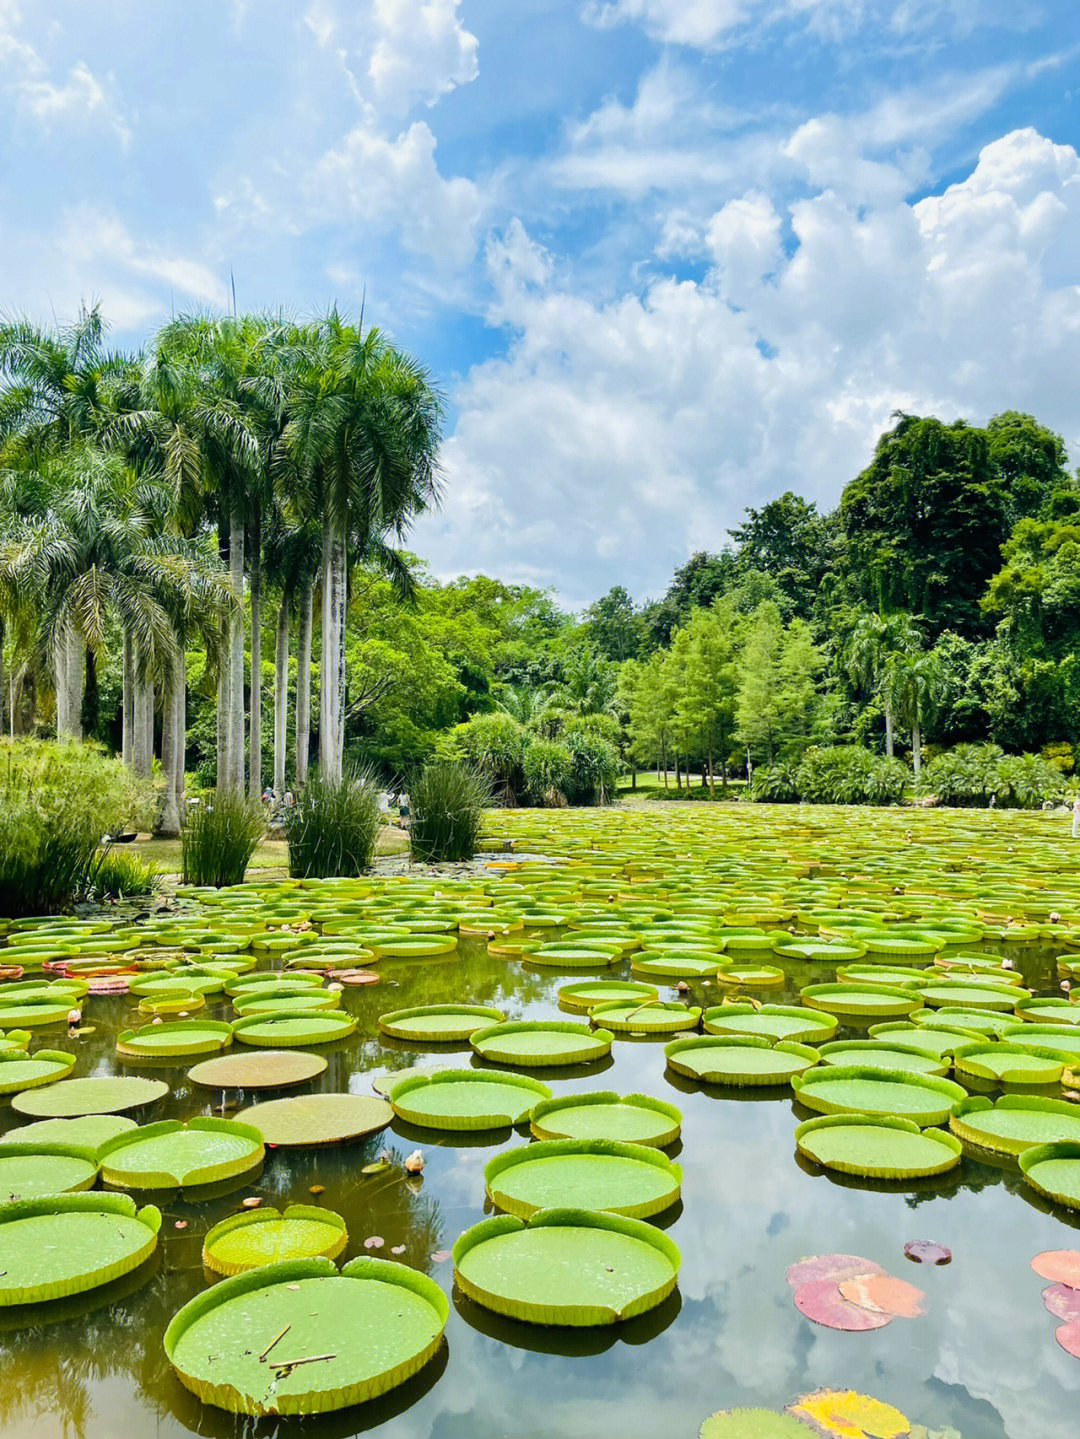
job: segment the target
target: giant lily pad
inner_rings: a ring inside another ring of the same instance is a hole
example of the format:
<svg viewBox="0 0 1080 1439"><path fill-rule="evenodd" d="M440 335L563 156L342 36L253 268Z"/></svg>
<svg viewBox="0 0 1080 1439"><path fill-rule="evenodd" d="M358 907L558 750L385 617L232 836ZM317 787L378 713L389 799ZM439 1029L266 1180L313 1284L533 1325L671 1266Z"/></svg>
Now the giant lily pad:
<svg viewBox="0 0 1080 1439"><path fill-rule="evenodd" d="M6 1001L0 991L0 1029L14 1029L33 1028L66 1023L73 1004L69 997L61 997L58 1002L56 997L42 998L27 995L21 1000Z"/></svg>
<svg viewBox="0 0 1080 1439"><path fill-rule="evenodd" d="M1015 986L1006 983L1000 984L980 983L974 980L938 980L923 986L920 992L924 1004L933 1008L948 1006L1005 1013L1011 1012L1022 994Z"/></svg>
<svg viewBox="0 0 1080 1439"><path fill-rule="evenodd" d="M990 1036L1003 1035L1013 1028L1016 1022L1015 1017L1001 1012L946 1006L935 1009L924 1009L912 1015L911 1022L920 1027L939 1028L943 1026L967 1030L974 1035Z"/></svg>
<svg viewBox="0 0 1080 1439"><path fill-rule="evenodd" d="M820 1066L809 1074L793 1076L792 1085L800 1102L807 1107L828 1114L884 1114L908 1119L922 1127L941 1124L967 1097L966 1091L955 1082L932 1076L917 1076L897 1071L864 1069L857 1066L845 1067Z"/></svg>
<svg viewBox="0 0 1080 1439"><path fill-rule="evenodd" d="M191 993L211 994L222 990L225 982L223 976L160 975L156 974L145 978L132 980L129 985L130 992L141 997L155 998L173 996L185 996Z"/></svg>
<svg viewBox="0 0 1080 1439"><path fill-rule="evenodd" d="M641 1003L648 999L658 998L658 990L652 985L630 981L613 981L595 980L564 986L558 992L559 1007L573 1012L588 1012L597 1004L619 1001Z"/></svg>
<svg viewBox="0 0 1080 1439"><path fill-rule="evenodd" d="M718 952L698 951L662 951L642 950L631 957L631 969L634 974L670 980L711 978L716 976L723 962L722 954Z"/></svg>
<svg viewBox="0 0 1080 1439"><path fill-rule="evenodd" d="M1019 1164L1027 1183L1040 1194L1070 1209L1080 1209L1080 1142L1073 1141L1034 1146L1020 1155Z"/></svg>
<svg viewBox="0 0 1080 1439"><path fill-rule="evenodd" d="M150 1189L213 1184L257 1169L264 1156L263 1138L259 1130L237 1121L214 1118L194 1118L186 1125L174 1120L167 1120L118 1135L101 1147L99 1154L103 1181L116 1187L132 1189Z"/></svg>
<svg viewBox="0 0 1080 1439"><path fill-rule="evenodd" d="M477 1303L504 1315L534 1323L576 1326L606 1325L639 1315L661 1303L675 1288L680 1261L679 1251L668 1236L640 1220L576 1209L548 1209L535 1214L528 1222L510 1214L483 1221L462 1234L453 1247L454 1275L459 1288Z"/></svg>
<svg viewBox="0 0 1080 1439"><path fill-rule="evenodd" d="M958 1047L954 1052L954 1067L958 1075L984 1080L995 1080L1003 1084L1050 1085L1060 1080L1063 1072L1063 1061L1036 1048L1008 1042L977 1041Z"/></svg>
<svg viewBox="0 0 1080 1439"><path fill-rule="evenodd" d="M62 1084L17 1095L11 1106L20 1113L34 1117L72 1117L94 1114L116 1114L152 1103L170 1092L166 1082L140 1077L89 1077L69 1080Z"/></svg>
<svg viewBox="0 0 1080 1439"><path fill-rule="evenodd" d="M461 1042L467 1040L476 1031L504 1021L505 1013L498 1008L447 1004L405 1009L381 1015L378 1021L380 1031L397 1039L427 1042Z"/></svg>
<svg viewBox="0 0 1080 1439"><path fill-rule="evenodd" d="M798 1150L823 1167L867 1178L895 1180L929 1176L947 1172L961 1162L962 1146L955 1136L933 1129L920 1130L916 1123L887 1115L871 1116L858 1114L838 1115L832 1114L804 1122L794 1131Z"/></svg>
<svg viewBox="0 0 1080 1439"><path fill-rule="evenodd" d="M1055 1053L1070 1068L1080 1067L1080 1030L1061 1024L1040 1024L1018 1021L1004 1029L1002 1037L1009 1043L1036 1047L1042 1051Z"/></svg>
<svg viewBox="0 0 1080 1439"><path fill-rule="evenodd" d="M723 987L760 988L771 988L784 986L786 977L782 968L765 964L736 960L724 960L717 972L717 982Z"/></svg>
<svg viewBox="0 0 1080 1439"><path fill-rule="evenodd" d="M495 1062L524 1067L562 1066L599 1060L609 1054L613 1036L611 1032L604 1029L591 1030L586 1026L569 1022L517 1021L496 1025L474 1032L469 1039L473 1048L482 1058Z"/></svg>
<svg viewBox="0 0 1080 1439"><path fill-rule="evenodd" d="M53 1143L12 1143L0 1148L0 1204L44 1195L87 1190L96 1182L98 1165L94 1149Z"/></svg>
<svg viewBox="0 0 1080 1439"><path fill-rule="evenodd" d="M707 1009L704 1015L704 1028L707 1033L716 1035L739 1034L762 1036L799 1043L817 1043L829 1039L835 1034L839 1021L835 1015L813 1012L801 1006L726 1004Z"/></svg>
<svg viewBox="0 0 1080 1439"><path fill-rule="evenodd" d="M151 1205L138 1211L129 1196L87 1192L38 1197L0 1206L0 1305L35 1303L56 1299L99 1287L139 1267L156 1250L161 1213Z"/></svg>
<svg viewBox="0 0 1080 1439"><path fill-rule="evenodd" d="M944 1075L950 1067L948 1063L919 1049L900 1043L893 1045L884 1040L871 1040L840 1041L822 1045L819 1051L822 1061L827 1064L896 1070L914 1074Z"/></svg>
<svg viewBox="0 0 1080 1439"><path fill-rule="evenodd" d="M183 1383L203 1401L230 1412L254 1415L311 1415L342 1408L386 1393L419 1372L438 1350L449 1311L448 1298L434 1281L415 1270L393 1262L362 1257L349 1262L339 1274L331 1260L322 1258L285 1261L238 1274L197 1295L176 1314L165 1333L165 1352ZM236 1344L236 1334L247 1336L251 1343Z"/></svg>
<svg viewBox="0 0 1080 1439"><path fill-rule="evenodd" d="M906 1417L891 1406L873 1398L850 1391L821 1390L801 1397L789 1407L789 1412L807 1423L812 1432L826 1439L902 1439L911 1433L911 1425Z"/></svg>
<svg viewBox="0 0 1080 1439"><path fill-rule="evenodd" d="M282 1214L274 1207L245 1210L230 1216L213 1227L205 1237L202 1256L204 1265L218 1274L233 1275L258 1267L290 1260L317 1258L336 1259L346 1248L348 1238L345 1221L336 1213L311 1206L291 1205Z"/></svg>
<svg viewBox="0 0 1080 1439"><path fill-rule="evenodd" d="M1065 1101L1032 1096L1004 1095L994 1103L981 1096L969 1097L955 1110L949 1121L950 1129L965 1142L1000 1154L1016 1156L1035 1146L1063 1142L1080 1142L1080 1108Z"/></svg>
<svg viewBox="0 0 1080 1439"><path fill-rule="evenodd" d="M553 1093L548 1086L530 1077L493 1071L449 1070L428 1074L410 1074L396 1081L389 1090L389 1099L395 1113L403 1119L420 1127L444 1130L465 1131L501 1128L520 1123L538 1101L551 1099Z"/></svg>
<svg viewBox="0 0 1080 1439"><path fill-rule="evenodd" d="M75 1056L61 1051L38 1050L31 1056L17 1049L0 1050L0 1094L10 1094L52 1084L68 1075L75 1064Z"/></svg>
<svg viewBox="0 0 1080 1439"><path fill-rule="evenodd" d="M844 1298L836 1281L825 1279L803 1283L795 1291L793 1297L795 1305L806 1318L824 1327L846 1332L863 1332L884 1327L891 1322L892 1316L857 1305Z"/></svg>
<svg viewBox="0 0 1080 1439"><path fill-rule="evenodd" d="M317 1077L327 1070L328 1062L324 1057L295 1050L266 1050L255 1053L226 1055L201 1062L188 1071L188 1079L197 1084L215 1088L263 1089L289 1087Z"/></svg>
<svg viewBox="0 0 1080 1439"><path fill-rule="evenodd" d="M621 946L606 945L598 941L575 941L569 939L550 943L522 943L519 953L522 959L532 967L564 969L600 969L616 964L622 959Z"/></svg>
<svg viewBox="0 0 1080 1439"><path fill-rule="evenodd" d="M956 1027L938 1027L905 1022L901 1023L888 1023L871 1026L868 1032L871 1038L891 1046L895 1044L937 1057L950 1055L956 1047L981 1037L977 1032Z"/></svg>
<svg viewBox="0 0 1080 1439"><path fill-rule="evenodd" d="M1015 1005L1015 1014L1022 1020L1041 1024L1080 1025L1080 1006L1068 1000L1049 997L1033 997L1025 996L1018 999ZM0 1026L4 1023L3 1015L0 1013Z"/></svg>
<svg viewBox="0 0 1080 1439"><path fill-rule="evenodd" d="M298 1012L263 1015L246 1015L233 1023L234 1039L243 1044L269 1048L301 1047L331 1043L347 1038L356 1031L356 1020L346 1013L317 1011L308 1013Z"/></svg>
<svg viewBox="0 0 1080 1439"><path fill-rule="evenodd" d="M252 995L234 999L233 1006L236 1015L244 1017L255 1015L287 1015L317 1013L337 1010L340 1006L340 992L311 987L292 990L276 988L255 991Z"/></svg>
<svg viewBox="0 0 1080 1439"><path fill-rule="evenodd" d="M789 1416L758 1408L718 1412L708 1417L700 1427L698 1439L808 1439L809 1432L806 1425Z"/></svg>
<svg viewBox="0 0 1080 1439"><path fill-rule="evenodd" d="M305 1095L261 1102L240 1112L239 1119L256 1128L271 1145L305 1147L337 1143L365 1138L383 1129L391 1122L393 1115L390 1105L382 1100L368 1096L343 1093Z"/></svg>
<svg viewBox="0 0 1080 1439"><path fill-rule="evenodd" d="M681 1129L681 1112L673 1106L650 1096L635 1094L622 1097L611 1091L598 1091L543 1100L531 1110L531 1132L537 1139L603 1139L664 1148L679 1139Z"/></svg>
<svg viewBox="0 0 1080 1439"><path fill-rule="evenodd" d="M117 1055L130 1058L181 1057L215 1052L231 1044L232 1025L224 1022L199 1019L143 1026L139 1029L122 1031L116 1040Z"/></svg>
<svg viewBox="0 0 1080 1439"><path fill-rule="evenodd" d="M668 1208L680 1198L682 1171L657 1149L603 1140L548 1140L494 1155L485 1168L485 1189L497 1208L527 1220L538 1211L560 1206L610 1212L644 1220Z"/></svg>
<svg viewBox="0 0 1080 1439"><path fill-rule="evenodd" d="M97 1156L102 1145L118 1134L137 1128L135 1120L118 1115L105 1114L101 1115L93 1114L76 1118L45 1119L10 1130L0 1138L0 1155L6 1146L13 1144L25 1145L54 1144L90 1150Z"/></svg>
<svg viewBox="0 0 1080 1439"><path fill-rule="evenodd" d="M804 986L801 992L801 1000L804 1005L846 1019L880 1019L907 1015L920 1008L922 1001L919 991L885 985L815 984Z"/></svg>
<svg viewBox="0 0 1080 1439"><path fill-rule="evenodd" d="M638 1002L615 1001L602 1003L593 1007L589 1012L590 1021L616 1033L669 1034L696 1028L701 1015L701 1008L655 999L648 999Z"/></svg>
<svg viewBox="0 0 1080 1439"><path fill-rule="evenodd" d="M710 1083L739 1086L758 1086L784 1084L792 1081L795 1076L817 1064L818 1053L808 1046L782 1041L774 1044L761 1036L698 1036L676 1040L666 1046L665 1053L668 1063L677 1073Z"/></svg>

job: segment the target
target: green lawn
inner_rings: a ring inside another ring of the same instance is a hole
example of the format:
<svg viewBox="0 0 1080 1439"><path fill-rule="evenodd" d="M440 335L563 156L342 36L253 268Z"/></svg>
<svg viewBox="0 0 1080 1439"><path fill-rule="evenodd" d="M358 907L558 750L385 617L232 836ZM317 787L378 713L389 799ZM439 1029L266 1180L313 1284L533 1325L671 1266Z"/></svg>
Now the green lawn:
<svg viewBox="0 0 1080 1439"><path fill-rule="evenodd" d="M165 839L142 837L125 847L139 854L143 859L155 861L162 873L179 874L181 870L181 845L179 839ZM254 870L288 870L288 850L284 840L266 839L259 844L248 867ZM377 855L401 855L408 850L408 838L402 831L392 826L384 826L380 833L377 845Z"/></svg>

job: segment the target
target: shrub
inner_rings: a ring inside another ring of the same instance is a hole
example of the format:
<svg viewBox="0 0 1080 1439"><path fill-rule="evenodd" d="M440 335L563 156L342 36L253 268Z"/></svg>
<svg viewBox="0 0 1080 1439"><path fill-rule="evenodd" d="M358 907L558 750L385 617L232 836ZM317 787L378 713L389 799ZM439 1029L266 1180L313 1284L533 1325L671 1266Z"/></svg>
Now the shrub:
<svg viewBox="0 0 1080 1439"><path fill-rule="evenodd" d="M265 831L265 819L261 804L241 793L229 792L209 793L197 807L189 808L184 820L181 838L183 880L184 884L223 886L242 883L251 858Z"/></svg>
<svg viewBox="0 0 1080 1439"><path fill-rule="evenodd" d="M1020 756L1005 756L998 762L998 803L1009 808L1032 809L1040 807L1045 801L1058 801L1063 800L1067 785L1061 770L1050 761L1037 754L1027 754Z"/></svg>
<svg viewBox="0 0 1080 1439"><path fill-rule="evenodd" d="M490 779L476 771L453 761L436 759L430 762L414 779L410 789L410 843L413 859L430 862L471 860L475 852L484 809L491 801Z"/></svg>
<svg viewBox="0 0 1080 1439"><path fill-rule="evenodd" d="M149 787L136 781L120 761L109 756L96 744L21 739L14 741L0 740L0 915L11 917L59 912L84 895L103 834L138 820L148 806Z"/></svg>
<svg viewBox="0 0 1080 1439"><path fill-rule="evenodd" d="M490 781L496 801L506 805L514 805L524 788L523 762L529 734L518 721L504 713L475 715L452 732L454 756L464 761Z"/></svg>
<svg viewBox="0 0 1080 1439"><path fill-rule="evenodd" d="M754 770L751 791L752 799L759 801L777 803L796 803L799 798L798 773L796 764L778 762L768 766L760 766Z"/></svg>
<svg viewBox="0 0 1080 1439"><path fill-rule="evenodd" d="M834 804L885 805L901 802L908 779L908 772L902 761L875 755L858 746L832 746L808 749L798 767L796 781L799 797L804 802Z"/></svg>
<svg viewBox="0 0 1080 1439"><path fill-rule="evenodd" d="M526 749L523 760L523 771L527 795L533 804L553 806L565 805L574 785L575 773L575 757L567 746L557 741L535 739Z"/></svg>
<svg viewBox="0 0 1080 1439"><path fill-rule="evenodd" d="M346 774L341 781L313 777L295 806L285 811L284 828L289 851L290 876L301 878L322 878L334 876L356 876L371 867L381 823L377 786L370 770L358 769Z"/></svg>
<svg viewBox="0 0 1080 1439"><path fill-rule="evenodd" d="M924 767L916 786L916 792L921 796L936 796L942 805L957 807L986 807L992 795L997 797L1001 782L999 766L1004 754L998 746L990 744L961 744L937 756Z"/></svg>
<svg viewBox="0 0 1080 1439"><path fill-rule="evenodd" d="M1049 744L1043 747L1041 751L1041 757L1051 763L1063 774L1071 774L1075 766L1075 755L1073 747L1070 743L1063 741Z"/></svg>
<svg viewBox="0 0 1080 1439"><path fill-rule="evenodd" d="M566 796L572 805L605 805L611 802L620 768L619 756L614 744L585 729L569 729L564 735L564 742L573 759L571 790Z"/></svg>
<svg viewBox="0 0 1080 1439"><path fill-rule="evenodd" d="M128 850L114 848L99 851L92 864L82 898L98 903L106 900L151 895L157 887L159 874L157 865Z"/></svg>

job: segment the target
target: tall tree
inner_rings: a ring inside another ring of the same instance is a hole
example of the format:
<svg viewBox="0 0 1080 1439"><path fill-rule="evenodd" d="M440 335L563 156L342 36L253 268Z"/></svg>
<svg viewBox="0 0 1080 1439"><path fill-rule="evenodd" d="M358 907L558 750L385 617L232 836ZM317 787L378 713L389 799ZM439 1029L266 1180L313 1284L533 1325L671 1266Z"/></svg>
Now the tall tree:
<svg viewBox="0 0 1080 1439"><path fill-rule="evenodd" d="M894 710L900 722L910 726L912 737L912 756L914 772L917 778L921 771L922 740L927 727L932 721L943 699L943 678L941 658L935 650L918 653L898 653L891 656L888 662L884 684Z"/></svg>
<svg viewBox="0 0 1080 1439"><path fill-rule="evenodd" d="M868 612L862 613L842 648L842 661L850 679L857 688L880 699L885 723L885 754L891 758L894 754L895 711L890 690L885 683L891 659L897 654L907 654L922 648L922 639L910 616L901 610L890 615Z"/></svg>

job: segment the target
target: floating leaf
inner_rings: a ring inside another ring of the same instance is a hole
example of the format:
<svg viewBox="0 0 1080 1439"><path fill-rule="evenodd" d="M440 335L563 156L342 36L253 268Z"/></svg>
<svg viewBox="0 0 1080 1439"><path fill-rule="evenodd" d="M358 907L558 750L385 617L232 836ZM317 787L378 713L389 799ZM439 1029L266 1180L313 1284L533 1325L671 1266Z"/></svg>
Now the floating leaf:
<svg viewBox="0 0 1080 1439"><path fill-rule="evenodd" d="M25 1200L0 1206L0 1305L24 1304L56 1299L94 1289L138 1268L156 1249L161 1219L160 1211L150 1206L138 1211L131 1197L87 1191Z"/></svg>
<svg viewBox="0 0 1080 1439"><path fill-rule="evenodd" d="M494 1025L475 1032L470 1037L470 1045L481 1057L495 1062L526 1067L562 1066L599 1060L609 1054L613 1037L610 1031L567 1022L516 1021L510 1023Z"/></svg>
<svg viewBox="0 0 1080 1439"><path fill-rule="evenodd" d="M136 1077L96 1077L66 1080L41 1090L33 1090L17 1095L12 1102L12 1108L23 1114L38 1117L75 1117L93 1114L115 1114L151 1103L169 1093L169 1085L162 1081Z"/></svg>
<svg viewBox="0 0 1080 1439"><path fill-rule="evenodd" d="M1055 1337L1061 1348L1074 1357L1080 1358L1080 1319L1060 1326L1056 1331Z"/></svg>
<svg viewBox="0 0 1080 1439"><path fill-rule="evenodd" d="M246 1089L283 1088L301 1083L325 1073L328 1062L324 1057L292 1050L264 1050L256 1053L236 1053L201 1062L188 1071L188 1078L198 1084L213 1088L235 1088Z"/></svg>
<svg viewBox="0 0 1080 1439"><path fill-rule="evenodd" d="M789 1412L808 1423L813 1431L827 1439L901 1439L911 1433L911 1423L902 1413L882 1401L851 1391L822 1390L801 1397L789 1406Z"/></svg>
<svg viewBox="0 0 1080 1439"><path fill-rule="evenodd" d="M403 1077L390 1088L389 1095L394 1113L411 1123L427 1128L451 1130L476 1130L500 1128L521 1122L539 1100L552 1098L549 1086L527 1076L474 1070L447 1070L429 1074L416 1074Z"/></svg>
<svg viewBox="0 0 1080 1439"><path fill-rule="evenodd" d="M839 1289L844 1298L864 1308L893 1316L913 1318L925 1313L921 1303L925 1296L922 1291L902 1280L889 1275L863 1275L839 1282Z"/></svg>
<svg viewBox="0 0 1080 1439"><path fill-rule="evenodd" d="M877 1179L894 1180L937 1175L956 1167L961 1162L962 1146L957 1137L936 1129L921 1130L913 1121L886 1116L851 1115L828 1115L807 1121L797 1127L795 1137L798 1150L818 1164L845 1173Z"/></svg>
<svg viewBox="0 0 1080 1439"><path fill-rule="evenodd" d="M1050 1281L1063 1284L1074 1290L1080 1290L1080 1252L1072 1250L1043 1251L1032 1259L1031 1268L1041 1277Z"/></svg>
<svg viewBox="0 0 1080 1439"><path fill-rule="evenodd" d="M262 1162L264 1155L263 1137L258 1130L232 1120L213 1118L193 1118L186 1126L173 1119L137 1128L107 1141L99 1151L104 1182L125 1189L148 1189L211 1184L249 1172Z"/></svg>
<svg viewBox="0 0 1080 1439"><path fill-rule="evenodd" d="M383 1033L398 1039L434 1043L450 1043L468 1040L473 1033L505 1020L505 1012L491 1007L459 1005L434 1005L396 1011L379 1016L378 1025Z"/></svg>
<svg viewBox="0 0 1080 1439"><path fill-rule="evenodd" d="M682 1113L672 1105L649 1096L635 1094L622 1097L611 1091L596 1091L540 1101L531 1111L531 1132L537 1139L603 1139L665 1148L680 1138Z"/></svg>
<svg viewBox="0 0 1080 1439"><path fill-rule="evenodd" d="M952 1258L952 1251L947 1247L932 1241L917 1240L905 1242L904 1249L905 1255L914 1262L941 1265L949 1264Z"/></svg>
<svg viewBox="0 0 1080 1439"><path fill-rule="evenodd" d="M863 1308L844 1298L837 1282L826 1279L803 1284L793 1292L795 1305L805 1317L822 1326L846 1332L858 1332L881 1328L892 1322L892 1315Z"/></svg>
<svg viewBox="0 0 1080 1439"><path fill-rule="evenodd" d="M1080 1321L1080 1290L1074 1289L1063 1283L1055 1283L1044 1289L1042 1293L1043 1305L1051 1315L1067 1323Z"/></svg>
<svg viewBox="0 0 1080 1439"><path fill-rule="evenodd" d="M392 1121L393 1111L385 1101L362 1095L331 1093L307 1095L262 1102L241 1111L238 1118L261 1132L268 1143L292 1147L324 1145L364 1138L385 1128Z"/></svg>
<svg viewBox="0 0 1080 1439"><path fill-rule="evenodd" d="M805 1425L790 1416L759 1408L719 1412L706 1419L701 1426L698 1439L808 1439L808 1431Z"/></svg>
<svg viewBox="0 0 1080 1439"><path fill-rule="evenodd" d="M788 1268L786 1278L789 1285L796 1289L808 1283L827 1281L837 1284L842 1280L866 1274L884 1275L885 1271L875 1262L855 1256L839 1253L830 1253L802 1259Z"/></svg>
<svg viewBox="0 0 1080 1439"><path fill-rule="evenodd" d="M526 1218L543 1209L565 1206L614 1213L644 1220L668 1208L680 1198L682 1171L658 1150L635 1145L592 1140L554 1140L505 1151L491 1158L485 1169L485 1183L488 1195L500 1210Z"/></svg>
<svg viewBox="0 0 1080 1439"><path fill-rule="evenodd" d="M253 1208L230 1216L213 1227L206 1235L202 1255L204 1265L217 1273L231 1275L264 1265L290 1260L323 1257L334 1260L345 1250L348 1238L344 1220L332 1211L294 1204L282 1213L272 1206Z"/></svg>

